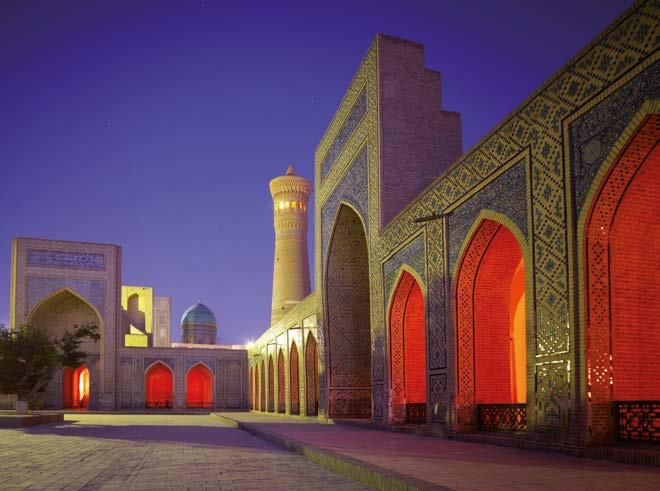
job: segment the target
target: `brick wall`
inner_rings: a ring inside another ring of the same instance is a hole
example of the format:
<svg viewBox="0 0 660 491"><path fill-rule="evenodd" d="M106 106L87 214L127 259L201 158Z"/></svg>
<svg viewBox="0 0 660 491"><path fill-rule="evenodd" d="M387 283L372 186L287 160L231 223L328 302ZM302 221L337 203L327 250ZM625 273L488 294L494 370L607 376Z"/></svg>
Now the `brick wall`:
<svg viewBox="0 0 660 491"><path fill-rule="evenodd" d="M462 151L460 114L441 110L440 73L425 68L423 45L388 36L378 35L378 64L380 88L381 162L381 226L386 224L455 160L459 157Z"/></svg>
<svg viewBox="0 0 660 491"><path fill-rule="evenodd" d="M406 306L404 320L404 340L405 366L404 370L405 384L405 399L407 403L422 403L426 401L426 369L425 322L424 299L419 284L415 281L411 289Z"/></svg>
<svg viewBox="0 0 660 491"><path fill-rule="evenodd" d="M514 274L522 256L520 248L514 235L505 227L501 226L483 255L475 283L474 292L474 330L476 403L513 403L512 396L510 356L511 287Z"/></svg>
<svg viewBox="0 0 660 491"><path fill-rule="evenodd" d="M614 400L660 399L660 331L657 326L660 321L660 280L658 276L660 269L660 221L656 215L660 210L660 148L657 144L641 166L619 203L610 233L610 245L612 336L614 383Z"/></svg>

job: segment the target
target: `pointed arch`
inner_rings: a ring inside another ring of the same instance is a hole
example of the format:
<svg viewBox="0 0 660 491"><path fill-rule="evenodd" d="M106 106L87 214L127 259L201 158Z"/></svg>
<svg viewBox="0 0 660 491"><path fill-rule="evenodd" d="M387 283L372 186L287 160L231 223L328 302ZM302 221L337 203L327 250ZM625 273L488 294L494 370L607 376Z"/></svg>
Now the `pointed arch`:
<svg viewBox="0 0 660 491"><path fill-rule="evenodd" d="M427 355L425 295L420 277L408 265L402 265L389 304L388 315L390 358L390 416L393 423L409 423L422 424L426 423L427 387L427 368L426 363Z"/></svg>
<svg viewBox="0 0 660 491"><path fill-rule="evenodd" d="M188 408L196 408L213 409L213 395L214 389L213 376L213 372L204 362L199 362L189 369L186 375L186 403Z"/></svg>
<svg viewBox="0 0 660 491"><path fill-rule="evenodd" d="M369 263L367 237L363 220L353 207L343 201L338 208L334 221L328 248L324 279L325 306L328 341L328 365L329 381L328 386L329 414L331 418L371 418L371 345Z"/></svg>
<svg viewBox="0 0 660 491"><path fill-rule="evenodd" d="M281 347L278 354L277 369L277 379L278 383L277 392L277 413L285 413L286 405L286 396L285 357L284 352Z"/></svg>
<svg viewBox="0 0 660 491"><path fill-rule="evenodd" d="M464 246L455 271L455 302L457 385L457 409L459 430L468 430L477 427L477 411L479 407L479 424L482 429L520 431L526 429L527 373L527 324L529 304L527 292L530 283L525 272L527 246L522 234L512 221L498 213L485 209L473 225ZM510 418L498 418L500 410L511 414ZM492 412L488 408L493 404L501 406Z"/></svg>
<svg viewBox="0 0 660 491"><path fill-rule="evenodd" d="M75 369L67 367L63 368L62 372L63 404L63 408L86 409L89 407L90 390L90 372L87 365L83 364Z"/></svg>
<svg viewBox="0 0 660 491"><path fill-rule="evenodd" d="M261 363L260 380L260 398L259 411L266 411L266 402L265 379L265 362L263 359Z"/></svg>
<svg viewBox="0 0 660 491"><path fill-rule="evenodd" d="M248 409L253 411L254 407L254 392L255 388L254 377L254 372L253 367L254 366L250 365L249 372L249 377L248 381L249 385L249 397L248 402L249 406Z"/></svg>
<svg viewBox="0 0 660 491"><path fill-rule="evenodd" d="M103 318L98 308L81 294L69 287L63 287L42 298L31 310L27 318L29 324L36 324L44 326L52 335L60 335L64 333L64 329L70 329L75 324L79 325L90 323L97 325L101 339L97 342L84 339L82 347L86 353L93 354L99 353L105 337L104 324Z"/></svg>
<svg viewBox="0 0 660 491"><path fill-rule="evenodd" d="M306 347L306 388L305 392L306 396L306 414L309 416L313 416L318 415L318 398L319 388L318 365L318 351L316 339L310 331L307 336Z"/></svg>
<svg viewBox="0 0 660 491"><path fill-rule="evenodd" d="M268 393L267 391L268 399L267 408L266 408L268 412L274 412L274 365L273 358L272 354L269 354L268 359Z"/></svg>
<svg viewBox="0 0 660 491"><path fill-rule="evenodd" d="M660 208L660 193L657 184L660 180L660 116L657 112L660 105L646 103L635 116L605 161L587 197L578 222L582 244L580 260L584 287L582 297L586 393L590 439L597 443L613 440L617 423L610 415L613 401L627 413L629 405L641 400L660 400L660 369L657 363L657 354L660 350L660 332L656 326L660 311L660 291L657 286L657 272L660 268L660 220L656 211ZM618 427L618 438L654 439L652 424L646 430L640 427L628 432L626 416L621 416L624 423Z"/></svg>
<svg viewBox="0 0 660 491"><path fill-rule="evenodd" d="M145 372L145 399L147 408L170 408L173 406L174 392L174 374L171 368L165 363L161 361L156 361L149 366Z"/></svg>
<svg viewBox="0 0 660 491"><path fill-rule="evenodd" d="M289 394L290 402L290 414L300 414L300 395L299 370L300 372L298 349L294 340L291 344L289 361L290 381L290 390Z"/></svg>

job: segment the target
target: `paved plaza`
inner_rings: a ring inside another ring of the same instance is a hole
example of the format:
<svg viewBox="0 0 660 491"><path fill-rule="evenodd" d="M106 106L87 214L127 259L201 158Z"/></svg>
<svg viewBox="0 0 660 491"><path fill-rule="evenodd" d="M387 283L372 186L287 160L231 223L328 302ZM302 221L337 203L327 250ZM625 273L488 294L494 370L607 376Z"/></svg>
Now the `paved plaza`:
<svg viewBox="0 0 660 491"><path fill-rule="evenodd" d="M491 490L496 489L573 491L578 490L610 491L660 490L660 470L656 468L575 457L551 451L526 450L380 430L337 424L320 424L312 420L273 415L242 412L244 413L222 413L222 417L231 419L266 437L271 435L312 448L328 451L337 456L365 463L367 467L378 469L447 489L462 490Z"/></svg>
<svg viewBox="0 0 660 491"><path fill-rule="evenodd" d="M230 426L212 415L67 414L64 424L45 425L22 429L0 429L0 489L259 489L263 490L314 489L340 490L367 489L357 483L326 470L293 453L281 450L258 438Z"/></svg>

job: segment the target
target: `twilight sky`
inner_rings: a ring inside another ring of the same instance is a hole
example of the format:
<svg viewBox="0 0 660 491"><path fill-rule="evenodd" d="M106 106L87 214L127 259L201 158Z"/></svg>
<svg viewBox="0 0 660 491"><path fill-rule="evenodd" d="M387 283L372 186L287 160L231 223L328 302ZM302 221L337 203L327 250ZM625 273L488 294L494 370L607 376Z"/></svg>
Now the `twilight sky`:
<svg viewBox="0 0 660 491"><path fill-rule="evenodd" d="M313 179L313 152L374 35L381 32L424 43L428 67L442 72L443 108L462 112L463 146L466 151L629 6L631 0L481 1L428 0L301 2L226 2L210 0L51 1L5 0L0 7L0 295L0 323L8 323L11 238L21 236L112 243L123 246L122 284L154 286L155 293L173 297L172 340L180 341L179 319L186 307L200 299L217 315L220 343L244 343L269 327L274 233L268 181L294 163L299 174Z"/></svg>

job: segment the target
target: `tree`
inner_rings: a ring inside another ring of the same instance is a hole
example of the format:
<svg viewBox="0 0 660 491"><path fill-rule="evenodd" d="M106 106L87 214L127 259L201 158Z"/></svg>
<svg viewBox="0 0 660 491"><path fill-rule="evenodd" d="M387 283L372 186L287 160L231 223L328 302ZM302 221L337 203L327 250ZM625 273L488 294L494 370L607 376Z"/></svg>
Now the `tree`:
<svg viewBox="0 0 660 491"><path fill-rule="evenodd" d="M81 365L87 355L81 348L81 344L84 339L88 338L96 342L100 339L97 325L87 324L80 326L74 325L72 332L67 329L61 337L51 337L45 327L37 325L24 325L14 330L10 330L5 325L0 325L0 393L16 394L19 401L31 401L38 392L43 390L59 368L64 367L76 368Z"/></svg>

